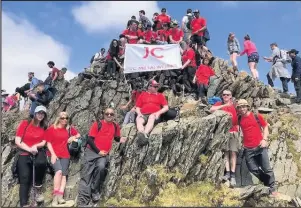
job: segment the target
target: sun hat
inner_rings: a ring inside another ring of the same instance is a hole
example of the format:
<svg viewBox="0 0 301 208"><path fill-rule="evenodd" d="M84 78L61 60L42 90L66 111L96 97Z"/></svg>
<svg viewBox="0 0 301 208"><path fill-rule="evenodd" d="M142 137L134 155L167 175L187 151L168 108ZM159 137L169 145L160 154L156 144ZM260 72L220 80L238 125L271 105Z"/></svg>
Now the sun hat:
<svg viewBox="0 0 301 208"><path fill-rule="evenodd" d="M250 105L249 105L247 100L243 99L241 99L239 100L238 101L236 106L238 107L241 106L246 106L250 107Z"/></svg>

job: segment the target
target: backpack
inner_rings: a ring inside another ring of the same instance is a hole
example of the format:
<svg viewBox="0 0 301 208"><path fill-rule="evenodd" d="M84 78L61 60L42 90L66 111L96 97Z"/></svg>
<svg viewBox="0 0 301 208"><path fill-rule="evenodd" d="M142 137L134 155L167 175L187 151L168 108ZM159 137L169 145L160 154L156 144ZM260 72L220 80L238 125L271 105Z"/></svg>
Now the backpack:
<svg viewBox="0 0 301 208"><path fill-rule="evenodd" d="M188 18L188 22L186 24L187 29L191 30L191 23L193 19L193 16L191 15L186 15Z"/></svg>
<svg viewBox="0 0 301 208"><path fill-rule="evenodd" d="M214 97L210 97L208 100L208 103L211 105L213 105L217 103L218 102L223 102L221 98L220 97L212 96Z"/></svg>
<svg viewBox="0 0 301 208"><path fill-rule="evenodd" d="M203 35L205 42L206 42L210 40L210 35L208 29L206 28L204 32L204 37Z"/></svg>
<svg viewBox="0 0 301 208"><path fill-rule="evenodd" d="M257 123L259 126L262 132L263 128L263 127L260 122L258 116L258 112L256 111L252 111L253 114L255 118ZM241 120L241 115L238 115L238 120L239 130L241 130L241 124L240 126Z"/></svg>
<svg viewBox="0 0 301 208"><path fill-rule="evenodd" d="M89 136L87 135L83 138L81 138L81 146L85 148L86 148L88 139ZM101 121L97 121L97 127L99 133L100 129L101 131L102 125ZM114 127L114 138L116 137L117 129L117 125L114 121L113 123Z"/></svg>
<svg viewBox="0 0 301 208"><path fill-rule="evenodd" d="M90 60L90 64L92 64L94 60L95 55L93 55Z"/></svg>
<svg viewBox="0 0 301 208"><path fill-rule="evenodd" d="M77 143L76 141L72 141L70 144L66 144L68 145L68 148L70 155L71 156L75 158L78 156L79 156L79 155L81 148L82 141L81 138L78 138L78 139ZM68 131L69 139L71 136L71 125Z"/></svg>
<svg viewBox="0 0 301 208"><path fill-rule="evenodd" d="M290 63L291 62L291 58L289 57L286 50L282 49L280 50L280 54L279 58L282 59L283 64Z"/></svg>

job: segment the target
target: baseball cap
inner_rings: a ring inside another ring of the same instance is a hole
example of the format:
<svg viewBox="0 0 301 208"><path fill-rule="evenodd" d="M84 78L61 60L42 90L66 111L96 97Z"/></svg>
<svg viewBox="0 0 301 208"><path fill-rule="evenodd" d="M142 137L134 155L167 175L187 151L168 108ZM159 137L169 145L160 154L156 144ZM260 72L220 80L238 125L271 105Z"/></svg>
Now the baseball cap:
<svg viewBox="0 0 301 208"><path fill-rule="evenodd" d="M295 49L291 49L291 50L286 53L293 53L297 55L297 54L300 52Z"/></svg>
<svg viewBox="0 0 301 208"><path fill-rule="evenodd" d="M247 101L248 100L243 99L241 99L239 100L238 101L236 106L238 107L241 106L249 106L250 108L250 106Z"/></svg>
<svg viewBox="0 0 301 208"><path fill-rule="evenodd" d="M34 113L39 113L37 112L44 111L42 112L47 113L46 107L41 105L42 106L37 106L35 109Z"/></svg>
<svg viewBox="0 0 301 208"><path fill-rule="evenodd" d="M201 12L197 9L192 12L194 13L199 13Z"/></svg>

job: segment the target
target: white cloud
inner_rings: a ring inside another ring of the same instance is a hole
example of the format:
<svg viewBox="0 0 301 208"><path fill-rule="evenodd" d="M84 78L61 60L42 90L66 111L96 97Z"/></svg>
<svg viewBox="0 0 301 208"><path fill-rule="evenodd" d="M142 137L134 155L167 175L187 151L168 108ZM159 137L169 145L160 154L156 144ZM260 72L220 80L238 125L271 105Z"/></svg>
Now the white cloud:
<svg viewBox="0 0 301 208"><path fill-rule="evenodd" d="M73 8L72 13L75 19L87 32L92 33L101 33L110 31L112 29L121 31L126 27L127 21L132 17L130 16L135 15L137 19L139 18L138 14L140 10L146 10L146 15L151 20L153 13L161 11L156 1L110 1L106 1L98 2L94 1L92 2L85 2L80 5Z"/></svg>
<svg viewBox="0 0 301 208"><path fill-rule="evenodd" d="M237 7L239 2L235 1L221 1L222 6L231 7Z"/></svg>
<svg viewBox="0 0 301 208"><path fill-rule="evenodd" d="M27 82L27 74L29 71L33 71L38 79L45 80L50 69L46 65L49 60L55 61L57 69L63 66L68 66L70 55L70 48L55 40L50 36L40 31L32 24L22 17L22 19L13 14L9 14L6 12L2 12L2 29L3 33L2 48L2 88L6 90L9 93L13 93L16 87L19 87L23 85ZM69 68L66 74L67 80L77 76Z"/></svg>

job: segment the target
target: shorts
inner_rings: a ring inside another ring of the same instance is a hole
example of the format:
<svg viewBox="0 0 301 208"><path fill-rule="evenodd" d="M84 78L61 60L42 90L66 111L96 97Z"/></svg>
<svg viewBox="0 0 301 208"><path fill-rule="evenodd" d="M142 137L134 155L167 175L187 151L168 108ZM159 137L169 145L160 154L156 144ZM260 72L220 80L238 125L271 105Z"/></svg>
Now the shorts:
<svg viewBox="0 0 301 208"><path fill-rule="evenodd" d="M204 40L205 39L201 36L196 35L192 35L190 39L192 42L192 44L203 45L205 45Z"/></svg>
<svg viewBox="0 0 301 208"><path fill-rule="evenodd" d="M145 125L148 121L148 119L151 114L147 114L143 115L143 118L145 122ZM154 125L155 125L161 122L161 116L160 118L155 120Z"/></svg>
<svg viewBox="0 0 301 208"><path fill-rule="evenodd" d="M253 53L249 55L251 56L248 56L248 63L253 62L258 63L259 61L259 54L256 52Z"/></svg>
<svg viewBox="0 0 301 208"><path fill-rule="evenodd" d="M224 151L228 152L229 151L234 152L238 152L239 148L240 148L239 145L239 133L237 132L232 132L227 135L229 135L229 139L227 144L226 145L224 149Z"/></svg>
<svg viewBox="0 0 301 208"><path fill-rule="evenodd" d="M60 170L62 171L62 175L65 176L67 176L69 171L68 168L69 170L70 159L64 158L58 158L54 164L52 164L52 166L54 170L55 173Z"/></svg>
<svg viewBox="0 0 301 208"><path fill-rule="evenodd" d="M233 53L237 53L238 55L238 51L231 51L230 54L231 56Z"/></svg>

